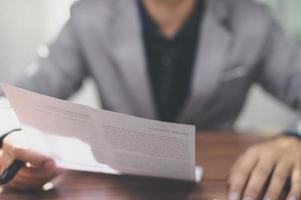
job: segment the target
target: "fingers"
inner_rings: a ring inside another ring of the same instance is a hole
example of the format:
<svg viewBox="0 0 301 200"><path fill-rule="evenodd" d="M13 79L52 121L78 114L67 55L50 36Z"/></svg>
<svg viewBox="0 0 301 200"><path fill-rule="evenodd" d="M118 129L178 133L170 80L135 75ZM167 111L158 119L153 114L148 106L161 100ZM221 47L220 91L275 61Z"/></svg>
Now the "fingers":
<svg viewBox="0 0 301 200"><path fill-rule="evenodd" d="M48 180L53 178L59 174L60 172L60 171L54 168L55 169L43 170L45 169L31 168L23 168L18 172L17 176L23 177L24 179L41 180L46 179Z"/></svg>
<svg viewBox="0 0 301 200"><path fill-rule="evenodd" d="M20 149L16 148L18 149L14 149L13 154L14 158L20 160L28 162L34 166L37 167L47 169L51 169L55 168L55 164L53 160L50 158L35 152L28 150Z"/></svg>
<svg viewBox="0 0 301 200"><path fill-rule="evenodd" d="M299 164L293 169L292 173L291 182L291 189L287 197L287 200L297 200L301 198L301 177L300 164Z"/></svg>
<svg viewBox="0 0 301 200"><path fill-rule="evenodd" d="M27 163L17 174L14 179L7 185L15 189L24 191L28 190L37 189L42 189L43 185L51 180L59 174L58 170L55 166L55 162L50 158L48 157L28 149L21 145L17 145L22 143L21 139L22 140L27 139L20 135L16 135L12 134L5 139L2 147L2 151L0 151L0 163L1 173L15 160L19 160L23 161Z"/></svg>
<svg viewBox="0 0 301 200"><path fill-rule="evenodd" d="M41 169L33 168L22 168L18 173L14 179L8 184L8 186L18 190L26 190L41 189L43 185L51 180L57 176L58 176L58 171L56 170L50 170L46 171Z"/></svg>
<svg viewBox="0 0 301 200"><path fill-rule="evenodd" d="M290 175L291 170L292 166L291 162L289 162L285 159L283 159L278 162L275 168L274 172L272 176L271 181L265 196L267 200L268 199L278 199L283 190L286 181Z"/></svg>
<svg viewBox="0 0 301 200"><path fill-rule="evenodd" d="M237 200L239 199L251 173L258 160L258 157L256 153L252 149L248 151L244 154L244 155L240 157L233 167L231 171L231 174L229 178L230 190L228 199L231 200Z"/></svg>
<svg viewBox="0 0 301 200"><path fill-rule="evenodd" d="M269 158L270 159L260 159L260 160L254 169L251 175L245 190L243 197L246 199L256 199L260 194L264 185L267 180L269 176L272 172L275 165L275 161L273 159Z"/></svg>
<svg viewBox="0 0 301 200"><path fill-rule="evenodd" d="M29 166L31 167L26 167L22 168L11 182L9 182L8 186L14 189L23 191L34 190L41 190L44 184L45 184L52 180L56 177L61 173L61 171L55 168L46 170L45 169Z"/></svg>
<svg viewBox="0 0 301 200"><path fill-rule="evenodd" d="M10 182L9 183L7 186L13 189L22 191L37 190L41 190L44 184L45 184L51 180L45 179L38 180L26 179L22 178L24 177L17 176L15 179Z"/></svg>

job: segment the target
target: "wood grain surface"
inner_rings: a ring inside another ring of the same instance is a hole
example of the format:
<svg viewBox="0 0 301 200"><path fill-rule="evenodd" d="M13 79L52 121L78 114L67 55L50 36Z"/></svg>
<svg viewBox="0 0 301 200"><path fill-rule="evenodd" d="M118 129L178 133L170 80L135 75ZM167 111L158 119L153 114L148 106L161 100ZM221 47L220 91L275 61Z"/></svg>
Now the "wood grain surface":
<svg viewBox="0 0 301 200"><path fill-rule="evenodd" d="M186 199L191 200L222 200L227 198L227 177L230 169L233 163L239 155L249 146L257 142L263 141L268 138L262 136L251 134L238 134L229 132L218 133L220 132L210 132L197 134L196 154L197 160L197 164L204 167L204 176L201 184L196 184L178 181L164 180L152 178L125 176L120 176L75 172L67 172L61 183L56 189L45 192L32 192L22 193L11 190L7 188L0 188L0 200L42 200L46 199L59 200L100 200L104 199L113 200L178 200Z"/></svg>

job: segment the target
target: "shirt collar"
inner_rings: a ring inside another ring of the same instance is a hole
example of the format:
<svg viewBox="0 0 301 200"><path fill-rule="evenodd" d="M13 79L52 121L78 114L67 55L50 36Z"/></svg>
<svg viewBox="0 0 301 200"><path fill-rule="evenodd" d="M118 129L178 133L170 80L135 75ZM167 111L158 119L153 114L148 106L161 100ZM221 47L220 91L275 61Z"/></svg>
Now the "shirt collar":
<svg viewBox="0 0 301 200"><path fill-rule="evenodd" d="M197 0L197 2L193 12L191 15L182 26L176 35L175 39L176 38L183 35L189 34L190 31L199 26L200 19L202 16L203 11L204 13L204 1L202 0ZM156 23L151 17L143 4L142 0L137 0L138 7L141 20L142 29L144 33L159 34L161 35L159 26Z"/></svg>

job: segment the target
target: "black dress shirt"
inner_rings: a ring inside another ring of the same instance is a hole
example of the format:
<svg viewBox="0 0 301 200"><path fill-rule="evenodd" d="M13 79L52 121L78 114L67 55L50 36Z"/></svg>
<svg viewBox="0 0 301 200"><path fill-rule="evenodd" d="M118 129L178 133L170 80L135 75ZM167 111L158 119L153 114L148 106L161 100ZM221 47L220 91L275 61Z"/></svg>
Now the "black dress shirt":
<svg viewBox="0 0 301 200"><path fill-rule="evenodd" d="M199 36L200 25L202 20L203 6L203 0L197 0L197 2L193 12L181 28L172 39L168 39L162 34L158 25L153 20L145 8L141 0L138 1L140 11L143 36L147 65L155 103L156 103L157 112L161 120L166 121L174 121L177 114L181 111L190 91L191 80Z"/></svg>

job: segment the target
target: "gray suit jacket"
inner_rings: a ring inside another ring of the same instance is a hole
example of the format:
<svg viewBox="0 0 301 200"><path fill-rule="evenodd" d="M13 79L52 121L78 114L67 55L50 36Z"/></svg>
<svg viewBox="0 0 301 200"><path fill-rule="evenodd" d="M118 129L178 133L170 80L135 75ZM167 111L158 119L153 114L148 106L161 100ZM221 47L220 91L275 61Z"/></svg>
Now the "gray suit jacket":
<svg viewBox="0 0 301 200"><path fill-rule="evenodd" d="M196 125L198 129L216 129L231 128L242 108L251 85L258 82L269 92L279 99L296 109L301 109L301 56L300 51L294 43L288 39L285 33L272 17L266 6L251 0L206 0L206 7L203 24L201 28L196 62L194 67L191 92L184 107L178 116L176 121ZM50 55L33 64L17 83L21 87L52 96L65 99L79 89L83 80L87 77L92 77L96 84L105 109L129 114L142 117L156 119L157 115L148 76L142 39L138 10L134 0L83 0L76 3L72 8L71 17L56 40L49 47Z"/></svg>

